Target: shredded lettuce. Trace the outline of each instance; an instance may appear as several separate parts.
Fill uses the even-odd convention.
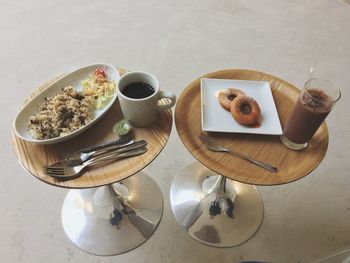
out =
[[[83,86],[83,91],[84,95],[88,96],[92,96],[95,100],[96,104],[95,105],[96,109],[100,109],[106,106],[110,100],[114,97],[116,90],[116,85],[114,81],[113,80],[109,80],[104,72],[105,71],[100,70],[95,72],[97,73],[95,74],[90,76],[89,78],[82,81],[81,82],[82,88]]]

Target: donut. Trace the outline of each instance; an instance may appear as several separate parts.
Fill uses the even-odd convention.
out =
[[[257,123],[260,115],[260,108],[258,104],[254,99],[254,98],[244,95],[243,96],[239,96],[234,100],[232,102],[230,111],[234,119],[239,123],[243,125],[249,125]]]
[[[241,96],[246,94],[242,91],[237,89],[231,88],[227,88],[227,89],[220,91],[218,95],[219,102],[220,104],[225,110],[230,111],[232,102],[237,96]]]

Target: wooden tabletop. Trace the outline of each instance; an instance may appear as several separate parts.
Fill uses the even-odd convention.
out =
[[[151,125],[145,128],[137,128],[133,129],[134,140],[139,140],[143,139],[147,141],[147,147],[148,151],[142,155],[125,159],[110,163],[87,168],[79,178],[65,181],[53,178],[43,173],[43,167],[56,162],[61,159],[64,153],[73,151],[98,144],[105,143],[119,138],[112,130],[113,125],[123,118],[118,100],[114,104],[104,117],[86,131],[74,138],[64,142],[51,145],[40,145],[27,142],[19,138],[12,131],[12,140],[13,148],[19,162],[25,170],[37,178],[48,184],[68,188],[90,188],[110,184],[124,179],[140,171],[154,160],[164,147],[170,135],[172,126],[172,113],[171,109],[162,112],[157,120]],[[31,98],[51,84],[57,78],[36,89],[33,93],[27,100]],[[121,75],[125,73],[125,70],[119,69]]]
[[[183,143],[192,155],[204,165],[215,172],[233,180],[249,184],[260,185],[277,185],[291,182],[302,178],[310,173],[320,164],[326,153],[328,145],[328,129],[324,122],[309,143],[309,145],[304,151],[294,151],[286,148],[280,141],[279,136],[247,134],[210,132],[210,136],[216,140],[221,144],[253,158],[264,162],[273,164],[279,169],[279,173],[272,173],[233,156],[227,153],[220,153],[211,151],[199,140],[198,136],[201,131],[201,118],[200,77],[194,81],[183,91],[178,100],[175,111],[175,122],[178,133]],[[202,77],[209,78],[226,79],[257,80],[266,81],[270,83],[273,96],[282,126],[283,128],[288,115],[298,97],[300,90],[286,81],[271,75],[257,71],[233,69],[231,70],[224,70],[207,74]]]

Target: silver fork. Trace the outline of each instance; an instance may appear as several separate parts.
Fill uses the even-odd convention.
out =
[[[89,160],[79,165],[73,165],[69,162],[64,166],[59,167],[59,166],[44,167],[44,173],[52,177],[63,179],[72,179],[78,177],[84,168],[94,165],[104,163],[109,161],[113,161],[142,154],[147,151],[147,147],[141,147],[143,148],[138,148],[134,150],[123,153],[116,153],[114,152],[106,154],[102,156],[92,158]]]
[[[126,140],[118,140],[113,142],[101,145],[91,147],[79,150],[71,153],[67,153],[64,155],[64,159],[68,161],[75,162],[83,162],[91,158],[111,150],[118,149],[134,144],[134,140],[124,141]]]
[[[112,149],[108,151],[104,151],[99,154],[92,156],[94,157],[105,156],[109,154],[119,154],[140,148],[144,147],[148,144],[147,143],[145,140],[141,140],[122,148],[118,149]],[[45,167],[45,169],[51,169],[64,167],[69,166],[74,166],[79,165],[83,163],[81,160],[72,161],[72,160],[62,160]]]
[[[253,159],[238,152],[234,151],[219,144],[213,140],[208,136],[202,132],[201,132],[199,136],[199,138],[210,150],[218,152],[227,152],[239,158],[243,159],[252,163],[271,172],[275,173],[279,170],[274,166],[270,164],[266,163]]]

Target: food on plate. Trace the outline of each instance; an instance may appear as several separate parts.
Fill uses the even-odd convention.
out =
[[[78,92],[72,85],[67,87],[63,88],[62,92],[55,94],[51,97],[45,98],[45,100],[39,107],[39,112],[31,116],[29,120],[28,129],[29,134],[34,138],[39,140],[48,139],[65,135],[72,132],[89,123],[92,119],[92,113],[94,102],[93,97],[84,95],[81,91]]]
[[[81,82],[82,90],[80,91],[71,86],[64,87],[61,92],[57,93],[50,97],[45,98],[45,100],[39,107],[39,112],[29,117],[28,132],[34,139],[41,140],[49,139],[66,135],[84,126],[92,121],[94,110],[103,108],[115,95],[116,87],[114,80],[109,80],[106,73],[103,69],[96,69],[94,73],[89,78],[84,80]]]
[[[116,91],[116,85],[114,81],[108,79],[107,75],[105,71],[101,69],[96,69],[95,74],[90,76],[89,78],[82,81],[81,84],[83,88],[83,94],[93,96],[96,101],[96,108],[99,109],[103,108],[114,96]]]
[[[241,96],[246,94],[242,91],[238,89],[232,88],[227,88],[227,89],[220,91],[218,95],[219,102],[220,104],[225,110],[230,111],[232,102],[237,96]]]
[[[230,110],[233,117],[237,122],[243,125],[251,125],[257,123],[259,119],[261,111],[259,106],[255,99],[246,95],[242,95],[244,96],[239,96],[234,99],[231,106],[231,110]]]

